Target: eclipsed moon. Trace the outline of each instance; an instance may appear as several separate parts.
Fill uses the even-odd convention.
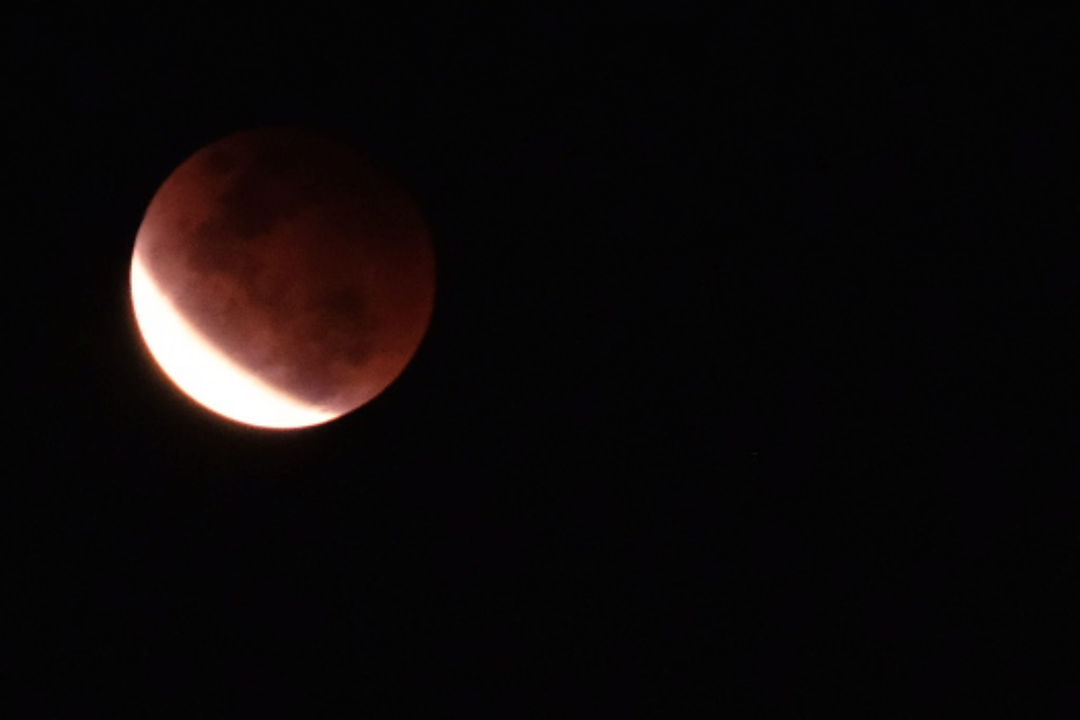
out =
[[[169,176],[152,199],[136,237],[130,273],[132,303],[139,332],[158,366],[186,395],[212,411],[238,422],[269,428],[296,428],[324,423],[362,406],[383,391],[401,374],[417,350],[430,323],[435,293],[435,262],[429,232],[413,199],[350,144],[297,129],[263,129],[234,134],[200,149]]]

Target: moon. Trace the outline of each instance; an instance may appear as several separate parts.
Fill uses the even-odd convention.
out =
[[[307,427],[331,421],[371,401],[399,377],[421,345],[432,316],[435,292],[435,259],[430,233],[412,196],[350,143],[330,136],[295,128],[268,128],[235,133],[202,148],[173,171],[153,196],[137,232],[130,268],[131,301],[138,331],[159,368],[191,399],[219,415],[247,425],[280,429]]]

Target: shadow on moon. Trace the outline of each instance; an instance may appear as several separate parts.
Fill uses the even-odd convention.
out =
[[[237,133],[200,150],[169,176],[151,202],[137,235],[134,253],[157,288],[190,327],[232,363],[295,401],[340,415],[362,405],[384,390],[404,369],[422,341],[433,310],[436,268],[429,233],[416,205],[404,189],[383,175],[356,148],[315,134],[293,129],[271,129]],[[216,411],[213,398],[194,397]],[[153,343],[147,341],[153,356],[162,364]]]

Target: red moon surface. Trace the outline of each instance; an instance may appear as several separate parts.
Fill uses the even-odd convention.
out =
[[[321,424],[354,410],[378,395],[401,374],[421,344],[432,315],[435,291],[435,259],[429,232],[413,199],[350,144],[299,129],[263,129],[237,133],[204,147],[179,166],[165,181],[151,201],[136,236],[130,275],[133,310],[139,330],[154,360],[182,391],[200,404],[235,421],[268,428],[293,428]]]

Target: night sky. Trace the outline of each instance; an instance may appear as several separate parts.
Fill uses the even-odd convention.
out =
[[[196,13],[174,6],[132,15],[13,13],[4,22],[6,120],[15,122],[5,149],[9,354],[8,448],[3,493],[10,567],[2,672],[39,706],[29,717],[159,716],[245,717],[289,707],[291,717],[606,717],[829,717],[838,704],[855,702],[867,717],[909,717],[917,706],[961,710],[978,701],[1008,717],[1066,717],[1077,702],[1075,663],[1060,659],[1078,625],[1067,586],[1078,578],[1076,356],[1071,344],[1080,308],[1076,149],[1077,83],[1065,80],[1071,39],[1061,18],[895,8],[848,14],[626,6],[616,12],[518,11]],[[130,254],[142,215],[162,180],[197,149],[236,130],[293,124],[345,135],[395,173],[415,196],[433,233],[439,273],[435,315],[423,346],[400,379],[366,407],[331,424],[291,433],[233,425],[191,402],[160,373],[138,339],[127,294]]]

